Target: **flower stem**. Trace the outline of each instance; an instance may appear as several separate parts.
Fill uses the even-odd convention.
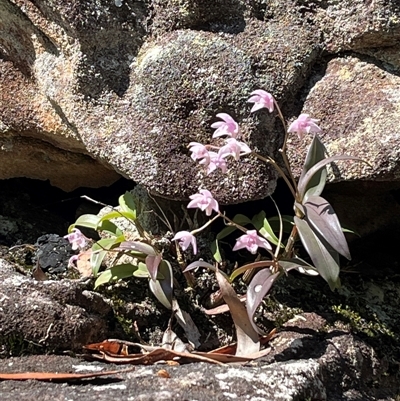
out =
[[[282,155],[283,160],[285,165],[287,169],[291,180],[293,184],[293,188],[295,189],[295,193],[297,193],[297,184],[292,172],[289,160],[288,159],[286,152],[287,142],[288,136],[288,132],[286,123],[280,108],[278,104],[274,101],[279,117],[282,123],[284,128],[285,134],[283,145],[281,149],[279,150]]]
[[[271,163],[278,172],[280,176],[284,179],[292,194],[295,199],[296,199],[296,189],[295,191],[296,185],[294,180],[294,187],[284,172],[281,168],[276,162],[276,161],[269,156],[265,157],[260,155],[257,153],[253,152],[254,155],[259,159],[267,163]]]
[[[210,220],[203,225],[203,226],[192,231],[191,232],[192,235],[194,235],[200,232],[207,227],[219,217],[220,217],[220,213],[219,211],[217,215],[216,215]]]
[[[292,229],[291,233],[288,239],[287,246],[286,244],[285,250],[283,254],[283,257],[286,257],[292,253],[293,247],[295,242],[297,238],[297,231],[298,233],[297,227],[295,224]]]
[[[244,227],[236,223],[225,215],[220,212],[218,212],[220,217],[221,217],[225,220],[231,225],[235,226],[238,229],[245,233],[247,232],[247,229]]]

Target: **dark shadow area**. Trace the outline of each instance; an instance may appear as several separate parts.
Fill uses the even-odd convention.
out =
[[[52,382],[65,382],[69,385],[80,386],[80,387],[85,386],[99,386],[111,384],[115,383],[119,383],[124,381],[126,380],[122,378],[112,377],[97,377],[93,378],[82,379],[60,380],[52,380]],[[112,376],[119,375],[116,373],[113,375],[109,375]]]
[[[51,186],[50,182],[23,178],[0,180],[0,244],[10,246],[20,243],[34,243],[38,237],[44,234],[53,233],[62,236],[66,234],[69,225],[75,221],[81,214],[90,213],[96,214],[102,207],[80,197],[84,195],[109,205],[117,205],[119,196],[126,191],[134,188],[135,182],[122,178],[111,186],[96,189],[92,188],[79,188],[69,193],[65,192],[58,188]]]

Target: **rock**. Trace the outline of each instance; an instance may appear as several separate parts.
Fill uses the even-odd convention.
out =
[[[357,0],[343,0],[339,2],[331,0],[326,1],[307,1],[303,7],[303,11],[308,17],[315,13],[315,20],[321,30],[327,50],[332,53],[337,53],[348,50],[357,51],[361,49],[374,49],[390,46],[397,44],[400,37],[400,23],[399,16],[400,10],[399,5],[396,1],[388,0],[369,1]]]
[[[111,308],[101,295],[85,289],[84,285],[76,281],[67,280],[55,281],[36,281],[20,274],[13,269],[11,264],[0,258],[0,347],[2,357],[18,353],[25,349],[38,352],[45,352],[51,350],[63,351],[64,350],[81,351],[83,345],[102,340],[116,332],[116,322]]]
[[[346,154],[361,158],[369,163],[347,162],[338,162],[339,167],[331,170],[331,181],[351,181],[357,179],[376,181],[393,181],[398,182],[400,178],[400,166],[398,162],[400,155],[398,128],[400,124],[400,99],[399,94],[400,78],[393,74],[380,68],[370,61],[354,57],[335,58],[329,62],[325,73],[321,80],[313,87],[305,102],[303,111],[320,119],[320,126],[323,132],[320,136],[327,149],[328,155]],[[291,158],[298,174],[301,161],[298,156],[304,154],[307,145],[311,140],[310,136],[301,144],[293,140]]]
[[[4,401],[14,399],[18,388],[18,398],[22,401],[37,399],[37,394],[41,394],[51,387],[52,397],[58,399],[66,397],[73,399],[78,396],[83,401],[108,399],[128,395],[136,400],[224,400],[239,399],[288,401],[303,400],[322,400],[337,401],[361,399],[366,400],[393,400],[391,392],[383,393],[374,387],[374,381],[380,379],[381,370],[380,362],[370,347],[366,346],[350,334],[338,331],[329,333],[303,328],[292,321],[285,331],[279,334],[271,344],[273,357],[270,363],[262,360],[243,366],[220,366],[200,363],[178,366],[138,366],[133,372],[118,374],[118,383],[100,386],[98,379],[85,383],[85,393],[81,394],[82,387],[76,383],[72,383],[67,387],[62,384],[37,382],[0,382],[0,389]],[[98,362],[84,362],[78,359],[64,356],[33,356],[9,359],[3,372],[36,371],[58,371],[73,372],[96,371],[102,369],[113,370],[119,368],[112,364],[102,365]],[[317,315],[307,314],[298,320],[306,319],[308,324],[311,319],[321,322]],[[291,360],[282,358],[283,349],[291,350]],[[169,378],[161,378],[158,373],[162,369],[167,370]]]
[[[52,274],[61,274],[67,271],[68,267],[68,261],[71,256],[75,254],[68,240],[56,234],[47,234],[38,238],[35,244],[37,248],[35,255],[32,261],[34,265],[37,263],[43,271]]]
[[[59,106],[48,97],[39,93],[36,85],[10,62],[0,59],[0,148],[2,163],[0,167],[0,178],[4,179],[16,177],[25,177],[44,180],[49,180],[54,185],[66,191],[70,191],[79,187],[97,187],[110,185],[118,179],[119,175],[109,167],[101,164],[89,155],[72,125],[68,122]],[[4,17],[0,3],[0,14]]]
[[[276,155],[282,139],[282,129],[272,116],[260,113],[250,118],[246,101],[251,91],[259,86],[273,93],[283,108],[287,117],[295,116],[302,107],[302,100],[296,100],[298,92],[312,88],[320,73],[312,67],[325,62],[323,50],[327,50],[333,57],[328,69],[306,103],[305,110],[321,111],[312,105],[312,95],[325,86],[327,93],[336,92],[335,99],[350,99],[342,76],[342,85],[336,86],[334,66],[358,72],[357,87],[365,87],[373,75],[381,88],[379,101],[385,100],[392,108],[377,109],[373,117],[381,123],[392,119],[397,100],[381,86],[395,87],[397,77],[388,70],[382,72],[382,82],[374,65],[361,67],[352,57],[345,66],[337,53],[344,50],[361,52],[385,63],[397,63],[395,55],[400,35],[400,11],[395,2],[387,0],[373,1],[314,2],[289,0],[278,2],[220,0],[216,2],[195,0],[138,2],[124,0],[119,7],[105,0],[93,4],[78,0],[66,4],[58,0],[37,4],[24,0],[18,3],[0,0],[0,20],[5,34],[1,35],[0,44],[4,56],[0,62],[0,120],[3,161],[0,178],[20,176],[51,180],[53,184],[68,190],[82,185],[93,186],[107,185],[118,177],[110,168],[143,185],[155,194],[175,200],[183,200],[206,185],[222,203],[231,204],[265,197],[275,191],[276,171],[250,157],[244,158],[230,169],[227,175],[213,174],[207,177],[189,157],[187,145],[190,141],[210,142],[211,126],[217,112],[230,112],[241,124],[244,138],[261,153]],[[353,102],[352,107],[340,109],[340,121],[350,121],[367,110],[362,102]],[[338,131],[345,129],[351,137],[363,141],[362,133],[353,125],[335,125]],[[378,163],[371,178],[386,176],[393,163],[388,168]],[[376,132],[372,119],[363,122],[370,136]],[[392,150],[396,148],[395,138],[387,133]],[[340,152],[350,145],[339,142],[336,150]],[[353,168],[344,179],[359,175]],[[365,177],[365,165],[359,176]]]

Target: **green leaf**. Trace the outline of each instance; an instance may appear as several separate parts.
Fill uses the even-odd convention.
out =
[[[259,230],[260,234],[266,238],[269,241],[275,245],[278,245],[279,241],[279,240],[272,229],[271,225],[270,224],[267,219],[264,219],[264,223],[262,228]],[[284,245],[282,243],[281,245],[284,249]]]
[[[361,235],[357,232],[353,230],[346,228],[342,227],[343,234],[344,233],[348,233],[353,234],[361,238]]]
[[[319,273],[329,285],[332,291],[336,288],[340,288],[339,270],[340,272],[338,253],[330,248],[329,244],[316,233],[315,233],[306,220],[301,219],[295,216],[294,221],[297,227],[300,238],[303,245],[310,257]]]
[[[252,218],[252,223],[257,230],[262,236],[275,245],[278,245],[279,240],[276,236],[273,230],[266,217],[266,215],[264,211],[262,211],[256,215]]]
[[[123,234],[122,230],[117,227],[114,223],[108,220],[102,220],[104,221],[100,221],[97,227],[97,231],[101,231],[109,234],[115,236],[120,236]]]
[[[308,151],[299,182],[303,179],[304,175],[316,164],[325,158],[326,153],[326,149],[318,136],[314,135],[312,142]],[[305,189],[305,194],[304,199],[307,199],[308,196],[317,195],[317,196],[321,194],[324,188],[326,182],[327,172],[327,168],[321,168],[311,179],[307,185]]]
[[[78,217],[78,218],[75,223],[69,226],[68,232],[70,233],[75,227],[76,226],[80,226],[90,228],[96,230],[99,223],[100,218],[96,215],[90,214],[85,214]]]
[[[213,241],[210,246],[213,256],[214,260],[218,263],[222,263],[222,258],[219,247],[219,243],[217,239]]]
[[[150,277],[149,272],[145,263],[141,262],[139,262],[138,265],[138,270],[134,272],[133,276],[140,278],[148,278]],[[165,278],[158,272],[158,276],[156,277],[163,279],[161,278]]]
[[[246,216],[242,214],[236,214],[232,220],[237,224],[243,226],[248,224],[252,224],[252,221]]]
[[[289,234],[291,233],[294,224],[293,220],[293,216],[287,215],[282,215],[283,228],[283,232]],[[280,227],[280,223],[279,216],[276,216],[269,218],[269,224],[271,225],[271,229],[275,232],[278,232]]]
[[[226,226],[218,233],[216,237],[218,241],[226,237],[238,229],[234,226]]]
[[[236,214],[232,220],[237,224],[241,226],[244,226],[248,224],[253,224],[251,220],[246,216],[241,214]],[[238,229],[236,228],[238,227],[229,225],[225,227],[217,234],[217,239],[220,240],[226,237],[232,233],[236,230]]]
[[[131,277],[135,275],[138,270],[138,266],[131,264],[120,264],[111,267],[103,272],[99,275],[95,282],[95,289],[101,285],[104,284],[121,279]]]
[[[134,199],[131,193],[127,191],[125,194],[120,196],[119,199],[119,203],[121,210],[125,215],[128,218],[132,220],[136,220],[137,215],[136,211],[136,207]]]
[[[96,277],[103,260],[108,251],[109,250],[120,243],[124,240],[124,236],[119,236],[121,237],[107,238],[101,239],[95,243],[92,247],[92,253],[90,259],[92,270],[94,277]]]
[[[265,211],[262,211],[255,215],[254,215],[251,221],[251,222],[258,232],[263,226],[265,218],[266,220],[266,215]]]
[[[117,210],[112,210],[101,217],[100,222],[102,221],[120,218],[125,218],[129,220],[133,220],[132,217],[132,212],[121,211]]]
[[[162,260],[159,266],[158,271],[163,275],[164,279],[158,280],[150,280],[149,283],[150,289],[159,301],[168,309],[172,309],[173,285],[173,274],[171,266],[169,262],[165,260]]]
[[[337,155],[339,156],[334,156],[324,159],[317,163],[307,171],[304,175],[300,177],[298,184],[298,190],[300,197],[301,201],[305,199],[305,194],[308,188],[308,186],[315,174],[327,165],[333,162],[344,160],[354,160],[370,164],[360,158],[346,155]]]

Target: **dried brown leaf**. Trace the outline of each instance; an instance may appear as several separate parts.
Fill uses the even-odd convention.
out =
[[[41,372],[34,372],[12,373],[0,373],[0,380],[28,380],[51,381],[64,381],[85,379],[118,374],[132,371],[136,368],[130,368],[128,369],[89,373],[63,373]]]
[[[216,271],[217,280],[224,299],[229,308],[235,325],[237,336],[237,345],[236,356],[245,356],[259,351],[260,347],[259,336],[252,326],[246,308],[240,300],[231,285],[219,271]]]

